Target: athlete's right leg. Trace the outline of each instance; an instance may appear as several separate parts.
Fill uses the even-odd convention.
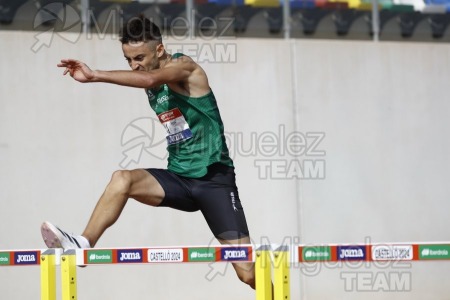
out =
[[[237,263],[237,262],[232,264],[235,270],[238,277],[242,282],[247,284],[253,289],[255,289],[255,272],[254,263],[247,262]],[[244,237],[244,238],[233,240],[226,240],[218,239],[219,242],[224,245],[231,245],[235,246],[250,245],[251,243],[250,237]]]
[[[129,198],[132,198],[144,204],[152,206],[158,206],[162,201],[165,195],[164,190],[154,176],[147,171],[142,169],[131,170],[133,171],[123,170],[114,172],[110,182],[98,202],[82,235],[88,239],[91,247],[94,247],[98,240],[107,228],[114,224],[119,217]]]

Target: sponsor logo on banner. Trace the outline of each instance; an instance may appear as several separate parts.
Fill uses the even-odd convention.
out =
[[[10,265],[10,253],[8,252],[1,252],[0,255],[0,265]]]
[[[373,245],[372,248],[372,259],[375,260],[413,260],[413,245]]]
[[[215,261],[216,259],[216,249],[214,248],[192,248],[188,250],[188,252],[189,258],[188,256],[189,261],[196,262],[208,262]]]
[[[37,251],[30,251],[24,252],[26,251],[22,252],[15,252],[14,255],[14,264],[17,265],[28,265],[39,264],[39,255]]]
[[[153,263],[157,263],[176,262],[183,262],[183,249],[148,249],[148,262]]]
[[[238,247],[234,248],[222,248],[221,251],[221,259],[224,261],[248,261],[249,259],[249,252],[248,248],[241,247]]]
[[[302,256],[304,261],[330,261],[331,259],[331,250],[330,246],[308,246],[302,248]]]
[[[113,263],[112,250],[88,250],[86,256],[87,254],[87,262],[90,263]]]
[[[365,260],[366,258],[366,250],[365,246],[338,246],[337,249],[337,256],[338,260]]]
[[[450,259],[450,245],[419,245],[419,259]]]
[[[117,261],[120,263],[139,263],[143,262],[143,256],[142,249],[137,249],[133,250],[129,249],[127,250],[118,250],[117,253]]]

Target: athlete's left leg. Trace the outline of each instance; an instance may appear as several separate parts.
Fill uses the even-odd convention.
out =
[[[255,274],[254,263],[248,262],[244,262],[240,263],[233,263],[233,266],[236,272],[239,279],[243,282],[247,284],[252,288],[255,289]],[[218,239],[219,242],[224,245],[249,245],[251,242],[249,237],[244,237],[244,238],[233,240],[224,240]]]

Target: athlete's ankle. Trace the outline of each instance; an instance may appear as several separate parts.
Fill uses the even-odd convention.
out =
[[[81,248],[92,248],[91,245],[90,241],[84,236],[83,235],[79,235],[78,237],[77,235],[77,238],[79,241]]]

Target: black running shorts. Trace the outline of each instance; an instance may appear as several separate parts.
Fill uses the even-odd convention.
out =
[[[224,240],[234,240],[249,236],[249,233],[242,205],[239,198],[238,191],[235,180],[234,168],[218,163],[216,163],[208,167],[208,173],[204,176],[200,178],[189,178],[178,175],[165,169],[159,169],[151,168],[146,170],[156,178],[164,190],[165,196],[160,206],[163,207],[169,207],[183,211],[192,212],[200,210],[204,216],[211,230],[216,238]]]

